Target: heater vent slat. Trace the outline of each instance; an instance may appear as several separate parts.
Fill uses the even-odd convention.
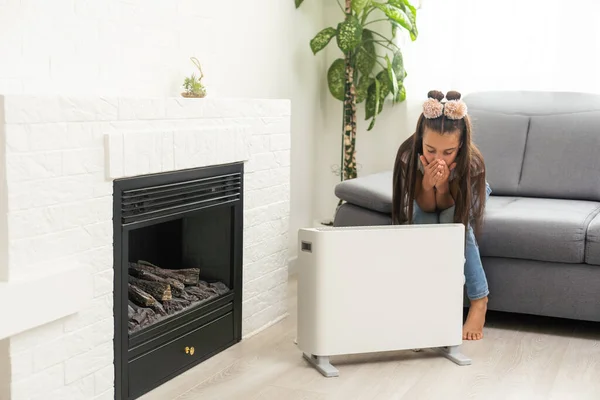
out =
[[[151,219],[188,212],[235,202],[241,199],[242,178],[241,173],[233,173],[192,180],[123,191],[121,201],[121,216],[123,225]]]

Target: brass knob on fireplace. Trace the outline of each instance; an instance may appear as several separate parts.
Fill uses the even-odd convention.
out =
[[[186,354],[188,354],[193,355],[195,351],[194,347],[193,346],[191,347],[186,347],[185,350]]]

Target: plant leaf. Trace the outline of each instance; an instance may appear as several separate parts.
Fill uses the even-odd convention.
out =
[[[401,26],[410,32],[413,30],[412,25],[408,16],[402,9],[395,6],[391,4],[374,3],[373,5],[380,10],[391,20],[392,24],[397,24]]]
[[[410,4],[409,0],[389,0],[389,4],[398,8],[403,11],[409,20],[411,25],[411,29],[406,28],[409,32],[412,41],[415,41],[418,35],[418,32],[416,22],[416,16],[417,12],[415,7]],[[393,23],[392,24],[392,29],[394,34],[395,29],[399,26]]]
[[[406,90],[404,85],[400,83],[399,82],[400,88],[397,95],[394,100],[397,103],[403,102],[406,98]]]
[[[398,80],[395,73],[393,68],[392,61],[390,60],[388,55],[386,54],[385,58],[387,63],[387,66],[388,76],[392,84],[390,89],[394,97],[397,95],[398,91]]]
[[[413,29],[410,33],[411,35],[411,41],[415,41],[418,35],[418,33],[416,21],[417,11],[415,7],[408,1],[410,0],[402,0],[409,12],[407,12],[407,16],[408,16],[411,22]]]
[[[367,130],[368,131],[372,130],[375,124],[376,119],[376,115],[381,111],[383,104],[380,100],[380,96],[375,96],[375,109],[379,111],[373,115],[371,122],[368,127]],[[380,91],[380,84],[378,80],[376,78],[375,83],[375,91],[376,93]]]
[[[417,12],[416,8],[411,4],[409,0],[402,0],[405,5],[410,11],[412,15],[416,18]]]
[[[362,74],[369,75],[373,69],[375,65],[376,59],[376,51],[375,44],[373,41],[373,34],[371,30],[365,29],[363,30],[361,47],[357,54],[357,68]]]
[[[356,14],[360,14],[363,10],[371,1],[372,0],[352,0],[352,9]]]
[[[381,112],[383,105],[384,100],[389,94],[393,89],[393,84],[389,77],[388,69],[379,72],[376,77],[379,82],[380,82],[379,95],[381,102],[380,108],[377,113]]]
[[[374,117],[376,108],[378,105],[379,83],[376,77],[373,82],[369,86],[367,91],[367,95],[365,107],[365,121],[373,117]]]
[[[384,101],[389,93],[387,71],[385,70],[380,72],[374,80],[370,84],[367,91],[367,95],[365,107],[365,120],[371,118],[380,113],[383,109]]]
[[[352,15],[346,18],[346,20],[338,24],[337,33],[337,43],[339,48],[346,54],[351,51],[352,51],[360,44],[362,37],[363,28],[356,16]]]
[[[295,7],[298,8],[299,8],[301,4],[302,4],[304,0],[295,0]]]
[[[406,76],[406,72],[403,65],[403,58],[402,54],[400,50],[399,50],[394,53],[394,54],[392,62],[393,69],[397,79],[402,82]]]
[[[329,27],[320,31],[310,42],[310,46],[313,53],[315,55],[326,47],[334,36],[335,36],[337,32],[335,28]]]
[[[367,127],[367,131],[371,131],[373,128],[375,124],[376,119],[374,116],[370,123],[368,129]]]
[[[356,103],[359,104],[366,100],[368,94],[368,90],[370,86],[374,83],[374,78],[369,78],[368,75],[361,75],[358,85],[356,87]]]
[[[327,75],[328,86],[329,90],[333,97],[341,101],[345,100],[344,99],[345,91],[345,60],[340,58],[333,62],[328,70]]]
[[[383,103],[381,100],[380,96],[376,96],[376,100],[375,109],[378,110],[375,114],[373,118],[374,120],[375,118],[375,116],[380,113],[383,107]],[[376,93],[380,91],[381,83],[377,80],[375,80]]]

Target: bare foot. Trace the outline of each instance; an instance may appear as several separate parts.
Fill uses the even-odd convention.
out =
[[[483,329],[485,322],[485,317],[487,309],[487,297],[480,299],[471,301],[467,319],[463,327],[463,340],[479,340],[483,338]]]

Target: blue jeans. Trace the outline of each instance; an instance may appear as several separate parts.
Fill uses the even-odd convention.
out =
[[[466,228],[465,259],[464,272],[465,276],[467,296],[471,300],[476,300],[488,296],[489,292],[487,280],[482,264],[478,245],[472,228],[470,225]],[[413,224],[437,224],[454,223],[454,215],[455,207],[453,206],[440,212],[429,213],[421,210],[415,200],[414,205]],[[486,183],[486,203],[491,192],[490,186]]]

